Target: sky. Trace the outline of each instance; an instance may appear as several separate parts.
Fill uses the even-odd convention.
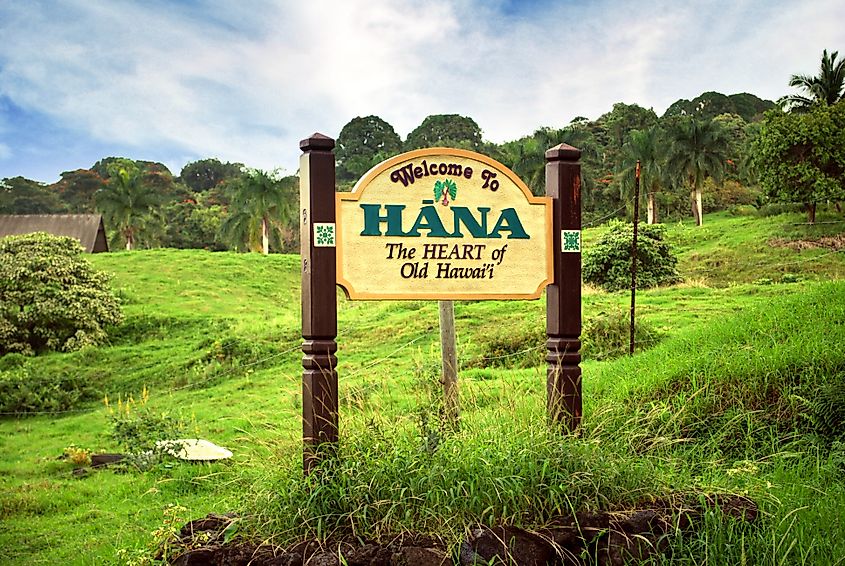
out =
[[[817,74],[823,48],[845,54],[845,3],[841,0],[622,1],[482,0],[142,0],[0,0],[0,178],[20,175],[47,183],[57,182],[62,171],[87,168],[103,157],[116,156],[163,162],[176,176],[187,162],[210,157],[265,169],[281,168],[289,175],[298,170],[299,141],[317,132],[336,138],[343,126],[356,116],[377,115],[391,124],[403,139],[430,114],[462,114],[479,123],[485,139],[499,143],[525,136],[542,126],[563,127],[579,115],[595,120],[616,102],[635,103],[662,114],[672,102],[713,90],[727,94],[747,92],[772,101],[792,91],[787,84],[792,73]]]

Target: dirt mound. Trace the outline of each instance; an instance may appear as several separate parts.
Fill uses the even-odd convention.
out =
[[[814,249],[828,249],[837,251],[845,249],[845,234],[840,234],[833,236],[827,236],[812,240],[789,239],[783,238],[775,238],[768,241],[769,245],[775,247],[783,247],[799,251]]]
[[[237,539],[225,543],[227,529],[235,519],[232,515],[211,515],[188,523],[181,530],[177,547],[181,552],[171,561],[171,565],[186,566],[363,566],[467,566],[479,564],[508,564],[516,566],[573,565],[591,564],[620,565],[647,561],[668,548],[670,535],[693,531],[706,509],[718,507],[725,516],[748,522],[756,521],[759,514],[756,503],[742,496],[708,496],[699,498],[681,497],[641,506],[635,509],[613,512],[584,512],[557,519],[542,529],[528,530],[512,526],[480,527],[470,529],[467,537],[454,554],[449,552],[441,540],[425,536],[403,535],[386,542],[360,542],[350,535],[349,540],[319,541],[309,540],[284,548]],[[693,505],[685,504],[685,500],[698,501]]]

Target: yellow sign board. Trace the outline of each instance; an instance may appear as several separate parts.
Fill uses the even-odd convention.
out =
[[[527,186],[510,170],[493,159],[471,151],[447,148],[430,148],[405,153],[379,164],[362,177],[350,193],[337,193],[336,241],[332,236],[330,242],[337,245],[337,282],[352,299],[536,299],[552,280],[552,209],[550,197],[534,197]]]

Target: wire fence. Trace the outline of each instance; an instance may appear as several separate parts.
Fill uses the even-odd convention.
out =
[[[162,393],[172,393],[194,388],[214,380],[219,380],[253,367],[259,366],[292,353],[301,349],[301,342],[297,341],[286,345],[286,349],[220,373],[214,373],[201,380],[174,387],[162,389]],[[352,378],[391,360],[397,354],[427,337],[432,328],[428,328],[424,333],[406,342],[392,351],[387,355],[372,361],[357,369],[345,374],[343,378]],[[834,249],[818,255],[779,263],[763,262],[742,266],[746,269],[764,267],[772,269],[814,262],[839,253],[845,255],[845,249]],[[81,414],[93,411],[92,407],[75,409],[32,411],[14,411],[0,412],[0,416],[24,416]],[[545,348],[544,344],[514,352],[495,356],[480,356],[472,357],[473,363],[493,361],[522,356],[528,353]],[[627,207],[634,199],[630,199],[624,205],[611,213],[584,225],[584,228],[592,227],[613,216]],[[355,334],[378,328],[385,328],[381,322],[363,327],[357,326],[349,330]],[[695,268],[692,275],[712,274],[722,271],[715,268]],[[662,340],[639,340],[636,344],[651,344]],[[845,224],[845,220],[839,221],[823,222],[827,224]],[[627,345],[618,350],[619,354],[628,352]],[[809,223],[796,223],[790,225],[804,225]],[[611,351],[604,354],[612,354],[617,352]],[[145,366],[148,369],[155,366]]]
[[[268,362],[301,349],[301,343],[295,343],[297,344],[284,350],[236,367],[220,373],[214,373],[201,380],[188,383],[184,385],[160,389],[159,392],[165,394],[181,391],[193,388],[213,380],[219,380],[240,372],[248,368],[262,365]],[[85,413],[92,411],[93,407],[61,410],[31,411],[14,411],[0,412],[0,416],[19,416],[52,415],[74,414]],[[155,365],[148,365],[141,369],[149,369]]]
[[[626,208],[633,203],[633,197],[624,203],[621,207],[606,215],[592,221],[586,224],[582,225],[582,229],[584,229],[598,226],[599,225],[606,220],[614,217],[620,212]]]

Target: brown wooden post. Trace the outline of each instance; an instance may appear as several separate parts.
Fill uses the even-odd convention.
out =
[[[303,465],[305,474],[310,473],[323,455],[331,451],[338,438],[338,385],[336,367],[337,306],[336,299],[335,164],[333,152],[334,139],[316,133],[299,143],[303,153],[300,159],[300,197],[302,288],[303,385],[302,396],[304,455]]]
[[[546,195],[552,197],[553,207],[553,238],[554,282],[547,287],[547,408],[550,421],[561,424],[568,432],[576,432],[580,425],[582,413],[581,370],[580,365],[581,303],[581,231],[580,150],[565,144],[561,144],[546,151]]]

